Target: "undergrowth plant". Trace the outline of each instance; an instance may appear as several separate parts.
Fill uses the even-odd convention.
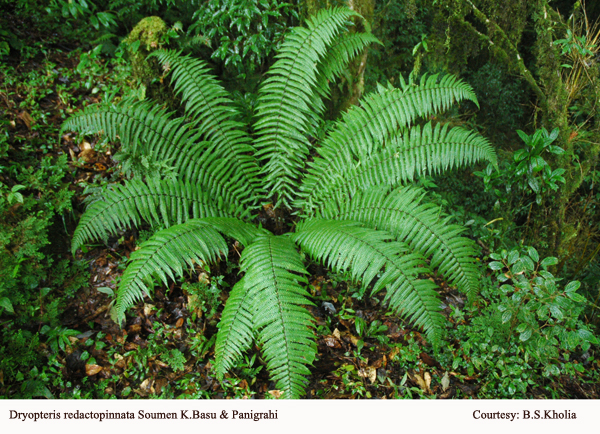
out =
[[[339,76],[352,58],[375,39],[371,34],[346,32],[353,10],[339,8],[320,12],[307,22],[307,27],[290,30],[261,88],[252,126],[244,124],[226,91],[209,73],[205,62],[163,49],[152,54],[160,61],[184,104],[185,116],[178,118],[150,102],[124,100],[113,105],[93,105],[69,119],[62,128],[88,134],[101,132],[114,141],[117,137],[130,155],[143,155],[154,161],[168,161],[178,175],[162,179],[141,173],[107,191],[102,199],[91,204],[81,219],[73,239],[73,252],[90,240],[107,238],[130,226],[150,225],[160,229],[133,253],[120,282],[114,308],[119,322],[124,320],[126,309],[152,292],[155,283],[183,276],[186,269],[228,256],[228,238],[243,246],[240,261],[241,279],[233,286],[221,316],[215,350],[217,374],[222,377],[257,339],[272,378],[286,397],[301,397],[316,353],[313,319],[306,306],[310,305],[304,256],[324,263],[335,272],[346,272],[374,294],[384,290],[389,308],[424,329],[431,343],[440,344],[444,323],[434,282],[418,277],[435,269],[449,282],[472,296],[478,288],[473,242],[460,236],[462,228],[449,222],[438,207],[423,201],[424,191],[408,184],[417,177],[483,160],[495,163],[496,155],[486,139],[462,128],[418,122],[450,107],[454,102],[467,99],[477,102],[471,87],[454,77],[424,77],[419,83],[402,81],[401,88],[382,87],[362,100],[323,134],[324,99],[330,95],[329,83]]]
[[[504,249],[490,255],[493,260],[489,265],[497,284],[483,282],[478,306],[471,306],[462,311],[457,308],[453,314],[455,322],[459,324],[451,333],[454,341],[461,344],[449,348],[453,358],[451,362],[453,370],[465,369],[468,375],[478,375],[480,384],[479,397],[514,398],[528,396],[532,389],[562,375],[584,375],[587,365],[594,362],[595,349],[590,347],[598,345],[598,339],[584,322],[585,297],[577,292],[580,286],[579,281],[563,282],[548,270],[559,262],[554,256],[541,259],[534,247],[519,247],[508,251]],[[555,384],[545,389],[555,394]]]

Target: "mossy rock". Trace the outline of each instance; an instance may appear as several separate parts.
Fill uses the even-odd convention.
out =
[[[164,43],[168,30],[166,23],[159,17],[155,16],[151,16],[143,19],[136,25],[125,40],[126,43],[131,44],[137,41],[140,41],[140,47],[145,49],[148,53],[161,47]]]
[[[147,96],[152,96],[151,94],[155,93],[152,88],[157,87],[153,84],[160,79],[162,73],[159,63],[154,59],[147,59],[147,56],[154,51],[162,48],[166,48],[166,37],[169,29],[165,22],[159,17],[155,16],[143,18],[123,41],[127,49],[132,65],[132,71],[134,79],[144,88]]]

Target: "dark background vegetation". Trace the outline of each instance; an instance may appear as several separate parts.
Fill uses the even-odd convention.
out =
[[[435,352],[416,328],[378,308],[381,300],[365,297],[365,289],[315,263],[308,266],[319,350],[308,389],[308,398],[511,398],[599,398],[598,336],[600,321],[600,167],[600,118],[596,108],[600,91],[600,9],[599,2],[495,0],[362,0],[352,2],[382,43],[362,54],[338,83],[329,106],[331,119],[379,84],[399,85],[399,76],[456,73],[475,89],[481,106],[466,103],[436,120],[475,128],[491,140],[500,157],[500,171],[486,166],[418,180],[480,247],[481,295],[471,304],[454,288],[440,283],[444,312],[449,324],[444,347]],[[118,328],[109,315],[116,284],[130,254],[148,233],[130,230],[104,244],[88,245],[73,258],[69,241],[82,210],[108,185],[128,175],[113,157],[120,147],[101,138],[59,134],[61,123],[73,112],[92,103],[115,101],[125,96],[158,98],[165,106],[178,107],[161,70],[145,56],[157,48],[177,48],[206,60],[248,118],[252,117],[259,82],[271,64],[286,30],[319,8],[343,3],[313,0],[282,2],[271,0],[0,0],[0,395],[6,398],[277,397],[257,351],[252,351],[222,383],[215,380],[211,364],[216,329],[223,303],[238,268],[236,255],[210,269],[194,271],[186,282],[173,282],[130,311],[126,327]]]

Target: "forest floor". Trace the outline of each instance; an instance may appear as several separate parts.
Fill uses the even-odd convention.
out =
[[[101,101],[103,96],[119,86],[119,70],[100,56],[93,57],[48,35],[37,34],[32,29],[28,41],[38,50],[24,61],[17,55],[6,58],[0,90],[0,109],[8,125],[8,142],[14,151],[28,143],[37,158],[68,155],[69,172],[63,181],[69,183],[68,189],[74,192],[73,214],[65,218],[65,230],[52,236],[54,253],[62,258],[86,261],[89,283],[68,299],[60,319],[68,340],[63,351],[55,353],[48,342],[41,344],[40,351],[55,368],[56,377],[49,388],[53,397],[108,398],[158,397],[167,398],[275,398],[280,395],[270,380],[258,348],[254,348],[222,382],[216,381],[211,363],[217,326],[227,292],[237,275],[239,253],[232,244],[228,261],[211,268],[209,276],[206,270],[196,269],[191,278],[204,284],[204,292],[196,293],[184,285],[174,283],[168,288],[156,288],[154,295],[127,312],[127,322],[122,328],[112,320],[110,314],[116,283],[142,232],[129,231],[105,244],[91,246],[72,259],[70,251],[70,239],[78,217],[85,207],[83,200],[90,187],[105,185],[115,171],[114,144],[103,144],[67,133],[58,138],[61,124],[69,114],[85,105]],[[419,331],[397,317],[386,314],[382,295],[369,298],[360,287],[349,286],[341,276],[332,275],[319,265],[311,265],[310,290],[316,304],[311,307],[319,352],[307,388],[307,398],[486,398],[494,396],[480,391],[487,380],[485,370],[471,372],[467,369],[453,367],[452,354],[461,343],[449,341],[444,357],[439,359]],[[588,373],[578,377],[560,375],[526,387],[528,398],[600,398],[600,387]],[[451,328],[470,321],[469,317],[458,319],[452,313],[465,307],[465,296],[431,276],[438,283],[446,317]],[[600,367],[595,361],[588,369],[597,372]]]

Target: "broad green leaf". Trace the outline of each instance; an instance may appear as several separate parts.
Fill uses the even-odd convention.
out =
[[[565,288],[565,292],[568,293],[573,292],[578,290],[581,285],[582,284],[578,281],[571,281]]]
[[[555,265],[558,263],[558,259],[554,257],[547,257],[542,260],[540,264],[544,268]]]
[[[11,313],[14,313],[14,309],[12,304],[9,298],[7,297],[3,297],[1,298],[0,299],[0,307],[4,308],[7,311]]]
[[[539,260],[539,255],[536,249],[530,246],[527,248],[528,254],[530,257],[534,262],[538,262]]]
[[[508,264],[511,265],[515,263],[519,257],[519,253],[517,250],[513,250],[509,252],[508,257]]]
[[[520,334],[519,339],[524,342],[528,340],[532,335],[533,330],[531,328],[527,328],[525,331]]]
[[[504,267],[502,263],[497,261],[494,261],[489,264],[489,268],[493,270],[499,270],[503,268]]]

